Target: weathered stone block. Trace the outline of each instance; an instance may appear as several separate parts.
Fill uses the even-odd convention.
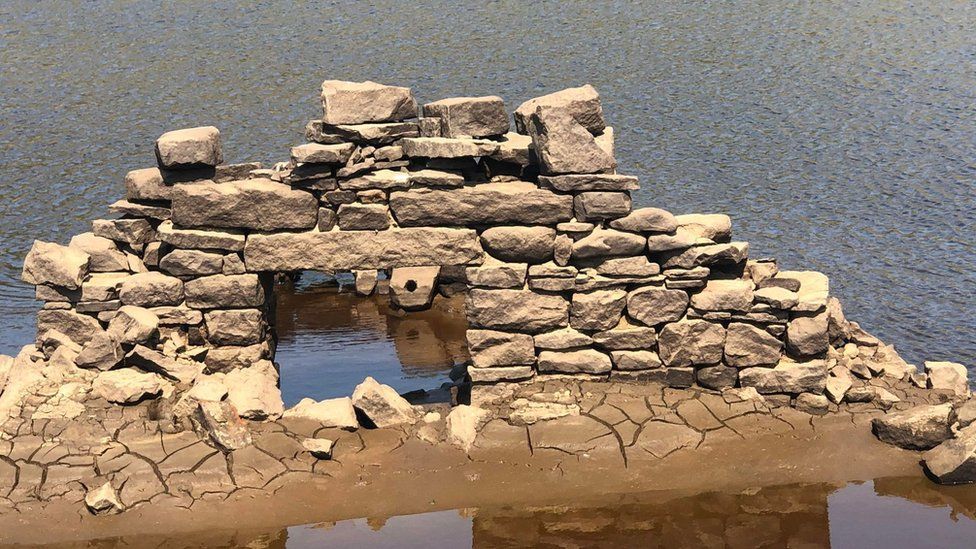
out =
[[[131,200],[158,201],[169,201],[171,197],[173,185],[164,181],[164,177],[158,168],[145,168],[131,171],[127,173],[124,180],[124,184],[126,191],[126,199]]]
[[[798,303],[794,306],[793,311],[800,312],[818,312],[826,307],[829,296],[829,280],[827,276],[815,271],[779,271],[773,279],[787,279],[799,282],[799,288],[797,292]]]
[[[653,348],[657,340],[657,333],[653,328],[631,324],[624,318],[612,329],[595,333],[592,337],[593,341],[598,347],[608,350],[637,350]]]
[[[627,299],[627,316],[647,326],[653,326],[667,322],[673,322],[681,319],[687,309],[689,300],[688,295],[685,291],[652,286],[637,289],[629,293]]]
[[[610,352],[613,363],[615,369],[626,371],[644,370],[658,368],[662,366],[661,360],[656,352],[652,350],[619,350]]]
[[[719,267],[732,267],[741,263],[747,259],[750,246],[745,242],[726,243],[694,246],[676,255],[669,257],[663,264],[663,268],[679,268],[690,269],[698,266]]]
[[[587,347],[593,344],[593,340],[590,336],[571,328],[566,328],[558,330],[534,335],[533,337],[534,344],[537,349],[550,350],[565,350],[583,347]]]
[[[650,263],[645,256],[635,256],[633,257],[628,257],[608,259],[596,265],[595,269],[597,273],[605,276],[622,277],[645,277],[654,276],[660,274],[660,266],[655,263]]]
[[[956,415],[951,404],[947,403],[939,405],[924,405],[893,413],[872,419],[872,430],[879,440],[902,448],[913,450],[928,450],[953,437],[952,425],[955,421]]]
[[[493,259],[478,267],[466,267],[465,272],[469,285],[474,287],[491,288],[522,288],[525,282],[528,265],[524,263],[504,263]]]
[[[419,137],[417,138],[405,138],[400,142],[405,155],[414,158],[450,159],[459,158],[490,156],[498,151],[499,146],[496,142],[487,140],[463,138],[432,137],[428,138]]]
[[[598,145],[591,134],[566,111],[550,107],[540,106],[531,114],[527,130],[533,141],[533,146],[539,159],[541,173],[548,175],[575,173],[596,173],[612,171],[616,166],[616,160]]]
[[[528,100],[519,106],[514,113],[516,127],[519,133],[528,133],[529,119],[539,106],[547,106],[560,109],[566,112],[577,122],[593,134],[602,133],[606,126],[602,112],[602,107],[597,89],[588,84],[581,87],[570,88]]]
[[[175,306],[183,303],[184,293],[184,284],[182,280],[159,272],[147,272],[145,273],[138,273],[128,277],[122,282],[119,291],[119,298],[124,305],[132,305],[142,307]]]
[[[726,330],[719,324],[701,320],[683,320],[678,322],[668,324],[661,330],[658,340],[659,353],[662,360],[668,367],[704,366],[718,364],[722,359],[726,335]]]
[[[604,220],[617,218],[627,215],[631,210],[631,198],[628,192],[601,192],[585,192],[577,194],[574,198],[574,209],[576,219],[582,221]]]
[[[299,163],[332,164],[345,165],[352,155],[356,147],[353,143],[324,144],[316,143],[307,143],[290,148],[291,157],[294,162]]]
[[[328,144],[351,142],[378,146],[385,145],[406,137],[420,137],[420,131],[417,123],[411,122],[371,123],[351,125],[347,124],[335,125],[326,124],[321,120],[312,120],[306,126],[305,136],[310,141]]]
[[[390,207],[398,223],[403,227],[431,225],[464,226],[497,225],[509,224],[518,225],[552,225],[572,218],[572,197],[539,189],[529,182],[511,182],[483,184],[452,190],[419,189],[391,194]]]
[[[444,99],[423,105],[423,112],[425,117],[435,117],[441,119],[441,136],[450,138],[463,137],[472,137],[476,138],[494,136],[505,134],[509,129],[509,120],[502,98],[495,96],[484,97],[461,97]]]
[[[257,275],[253,274],[235,275],[226,275],[220,274],[191,280],[185,283],[186,304],[190,307],[201,309],[234,308],[242,308],[259,307],[265,305],[265,296],[264,289]]]
[[[37,336],[44,334],[50,330],[55,330],[62,333],[79,345],[83,345],[89,341],[94,333],[102,330],[101,326],[97,319],[91,316],[80,314],[72,310],[40,310],[37,314]]]
[[[579,330],[609,330],[618,324],[627,300],[627,292],[623,290],[604,290],[606,291],[578,292],[573,295],[570,310],[570,327]]]
[[[94,233],[89,232],[73,236],[68,247],[87,253],[91,258],[88,269],[92,272],[108,272],[128,270],[128,261],[125,255],[112,240],[94,235]]]
[[[773,336],[766,331],[750,324],[732,322],[728,325],[725,346],[725,363],[732,367],[743,368],[757,366],[774,366],[780,361],[783,344],[779,339]]]
[[[592,349],[584,349],[573,351],[542,351],[538,357],[538,371],[542,373],[554,373],[575,374],[579,373],[594,374],[608,374],[612,368],[612,363],[610,357],[603,353]]]
[[[308,229],[316,226],[318,202],[312,194],[266,179],[251,179],[218,184],[212,183],[184,184],[176,186],[173,196],[173,221],[177,226],[251,229],[266,231],[286,229]]]
[[[253,234],[249,236],[244,252],[246,268],[252,272],[266,271],[329,270],[359,270],[432,265],[476,265],[482,263],[484,255],[476,231],[468,229],[430,228],[410,228],[377,232],[344,231],[266,234]]]
[[[325,80],[321,87],[321,98],[323,109],[323,123],[334,125],[400,121],[418,116],[417,105],[410,88],[384,85],[372,81],[352,82],[333,80]]]
[[[473,289],[467,295],[467,317],[471,327],[532,333],[536,333],[558,329],[568,326],[569,314],[569,302],[561,296],[541,294],[525,290],[495,290]]]
[[[177,169],[197,168],[203,166],[216,166],[223,161],[219,130],[212,126],[207,126],[170,131],[163,134],[156,141],[156,155],[160,168]]]
[[[534,343],[532,335],[511,333],[489,330],[468,330],[466,334],[468,349],[471,355],[472,365],[477,368],[530,365],[534,364],[536,359]]]
[[[199,250],[190,250],[176,249],[169,253],[160,260],[159,265],[160,270],[175,276],[203,276],[221,273],[223,268],[223,254],[206,252]]]
[[[91,258],[89,254],[79,249],[63,246],[58,244],[35,240],[24,262],[21,279],[29,284],[40,285],[48,284],[69,289],[76,289],[81,288],[82,282],[89,269]]]
[[[760,394],[781,393],[797,394],[807,392],[818,394],[822,394],[826,386],[828,371],[825,363],[822,359],[799,363],[783,360],[775,368],[758,367],[739,370],[739,378],[741,387],[754,387]]]
[[[612,220],[609,224],[611,228],[625,231],[645,233],[674,233],[677,229],[677,222],[674,215],[665,210],[657,208],[642,208],[634,210],[624,217]]]
[[[753,302],[753,285],[750,280],[740,279],[732,280],[709,280],[702,291],[691,296],[691,305],[697,309],[705,311],[734,311],[749,312]]]
[[[440,266],[428,266],[424,267],[397,267],[392,270],[389,287],[391,304],[395,307],[409,311],[414,311],[428,308],[432,301],[437,287],[437,283],[440,272]]]
[[[210,343],[220,346],[233,345],[244,346],[258,343],[263,340],[265,328],[264,316],[261,310],[255,309],[242,309],[238,310],[215,310],[206,312],[204,316],[208,333],[207,338]]]
[[[593,232],[573,243],[572,259],[592,259],[619,256],[632,256],[641,254],[645,246],[645,240],[641,235],[609,229],[595,229]]]
[[[812,316],[796,316],[792,318],[787,326],[787,350],[790,355],[796,357],[806,357],[819,356],[826,352],[829,346],[828,323],[828,314],[824,311]]]
[[[339,182],[340,189],[354,191],[370,189],[393,190],[408,189],[412,184],[412,177],[410,173],[391,170],[379,170],[361,176]]]
[[[136,246],[148,243],[156,238],[156,234],[152,226],[148,220],[144,219],[116,219],[112,220],[96,220],[92,222],[92,232],[97,236],[128,244],[132,246]]]
[[[249,367],[254,364],[269,357],[270,351],[266,342],[248,346],[235,346],[215,347],[208,349],[204,362],[208,373],[227,372],[236,369]]]
[[[556,231],[549,227],[489,227],[480,236],[483,247],[492,256],[506,262],[537,264],[552,260]]]
[[[341,230],[384,230],[390,227],[391,222],[389,212],[389,208],[384,204],[371,204],[353,203],[341,205],[338,210],[338,224]]]
[[[731,219],[728,215],[722,214],[686,214],[676,216],[676,221],[679,229],[683,230],[694,238],[705,238],[717,242],[726,242],[730,240],[732,234]]]
[[[243,251],[245,244],[245,235],[233,232],[210,230],[184,229],[176,229],[171,221],[164,221],[157,228],[157,235],[160,240],[177,248],[196,249],[213,249],[229,251]]]

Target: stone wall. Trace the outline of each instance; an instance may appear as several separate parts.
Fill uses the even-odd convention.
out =
[[[807,409],[822,410],[844,398],[853,376],[891,375],[933,385],[887,347],[845,319],[823,273],[780,270],[773,259],[749,259],[749,244],[732,240],[732,224],[727,214],[675,214],[656,208],[632,209],[631,193],[639,188],[637,177],[617,173],[613,128],[606,124],[599,96],[592,86],[568,89],[525,102],[514,111],[514,132],[501,97],[451,98],[418,107],[409,88],[326,80],[321,88],[323,115],[304,128],[308,142],[291,148],[289,161],[266,168],[257,163],[223,164],[219,130],[207,126],[164,133],[155,144],[158,167],[133,170],[125,178],[125,199],[110,205],[119,218],[94,220],[91,231],[72,238],[67,246],[36,241],[25,261],[23,276],[44,303],[38,317],[37,359],[66,362],[91,372],[93,394],[118,405],[158,397],[177,408],[210,380],[220,380],[235,411],[247,419],[275,418],[283,412],[274,360],[273,285],[275,274],[305,270],[352,271],[360,294],[372,293],[379,269],[389,274],[391,305],[411,312],[429,306],[436,293],[467,291],[469,378],[477,386],[556,375],[590,376],[709,388],[748,387]]]

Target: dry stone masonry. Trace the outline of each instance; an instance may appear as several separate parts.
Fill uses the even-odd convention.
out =
[[[73,418],[149,401],[153,415],[169,432],[194,431],[219,451],[236,451],[253,443],[247,422],[302,417],[333,427],[358,429],[357,413],[377,427],[423,423],[422,414],[387,387],[369,378],[349,400],[305,401],[285,412],[275,363],[274,280],[277,274],[306,270],[354,272],[359,294],[373,293],[379,272],[389,277],[391,306],[411,312],[428,307],[437,293],[466,292],[471,403],[486,403],[518,386],[554,379],[608,380],[711,392],[746,391],[776,405],[822,415],[848,403],[873,402],[887,410],[900,398],[871,381],[880,378],[938,392],[946,403],[878,421],[878,437],[905,447],[939,452],[937,477],[957,481],[976,465],[976,432],[969,426],[954,438],[958,404],[969,398],[966,369],[952,363],[929,363],[921,372],[901,359],[894,350],[846,319],[825,275],[817,272],[781,270],[774,259],[751,259],[749,244],[734,239],[727,214],[674,214],[658,208],[632,208],[638,177],[617,173],[613,128],[607,125],[597,90],[587,85],[532,99],[515,108],[513,129],[504,101],[498,96],[449,98],[418,106],[410,88],[328,80],[321,87],[322,116],[306,124],[305,142],[290,149],[290,160],[267,168],[258,163],[224,164],[219,130],[205,127],[166,132],[154,144],[158,166],[130,171],[125,177],[125,198],[109,206],[120,217],[98,220],[66,245],[36,241],[25,259],[22,280],[36,286],[39,310],[37,340],[16,358],[0,357],[0,419]],[[501,416],[521,425],[574,414],[578,405],[521,398]],[[449,418],[451,439],[468,448],[487,419],[482,409],[461,408]],[[97,513],[117,509],[112,490],[97,486],[88,505]],[[332,440],[310,439],[302,444],[317,457],[332,456]],[[44,385],[44,398],[25,398]]]

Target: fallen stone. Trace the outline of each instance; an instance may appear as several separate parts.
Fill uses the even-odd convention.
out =
[[[223,254],[207,252],[200,250],[193,250],[175,249],[163,257],[158,264],[160,270],[175,276],[203,276],[222,273],[223,269]]]
[[[802,393],[796,396],[795,404],[795,408],[799,411],[814,415],[825,415],[829,410],[829,401],[827,397],[823,395],[810,393]]]
[[[466,330],[466,339],[473,366],[479,368],[509,366],[531,365],[536,362],[535,347],[532,336],[525,334],[519,334],[488,330],[472,330]]]
[[[487,252],[494,257],[507,262],[536,264],[552,260],[556,231],[549,227],[523,227],[519,226],[505,227],[489,227],[480,236],[482,245]]]
[[[447,416],[445,424],[447,441],[451,444],[460,448],[466,452],[470,450],[481,428],[492,416],[490,411],[477,407],[463,404],[454,407]]]
[[[156,140],[155,149],[157,160],[160,168],[171,169],[180,169],[197,168],[203,166],[216,166],[223,162],[219,130],[212,126],[205,126],[171,131],[164,133]]]
[[[724,355],[726,364],[738,368],[744,368],[758,366],[774,366],[779,362],[783,345],[781,341],[764,330],[750,324],[735,322],[728,324]]]
[[[955,436],[923,454],[922,461],[927,474],[937,482],[941,484],[963,484],[976,482],[976,424],[960,430]]]
[[[182,280],[159,272],[136,273],[126,278],[119,288],[119,298],[124,305],[130,305],[142,307],[177,306],[184,301],[184,284]]]
[[[574,210],[576,219],[583,221],[608,220],[624,216],[631,212],[631,199],[629,193],[623,192],[616,192],[597,191],[593,192],[583,192],[574,196]]]
[[[467,137],[472,137],[476,138],[503,135],[509,131],[509,121],[502,98],[495,96],[484,97],[461,97],[445,99],[426,104],[423,108],[424,117],[435,117],[441,120],[441,136],[450,138]]]
[[[244,254],[248,272],[266,271],[283,272],[303,270],[333,271],[340,270],[360,270],[432,265],[466,265],[481,264],[484,255],[476,231],[468,229],[430,228],[396,229],[375,233],[369,232],[347,231],[265,234],[249,235]]]
[[[607,291],[578,292],[573,295],[570,310],[570,327],[579,330],[608,330],[616,326],[620,320],[629,295],[625,290],[605,290]]]
[[[750,310],[753,302],[753,285],[751,281],[742,279],[726,280],[708,280],[704,289],[700,292],[691,296],[691,304],[694,308],[705,311],[737,311],[746,312]]]
[[[355,408],[367,418],[378,428],[384,428],[407,424],[411,425],[417,422],[419,418],[418,412],[390,386],[380,384],[373,378],[368,376],[356,387],[352,396],[352,402]]]
[[[432,302],[435,293],[440,272],[440,267],[399,267],[393,269],[390,279],[389,290],[391,304],[395,307],[408,311],[415,311],[428,308]]]
[[[324,427],[338,428],[349,431],[353,431],[359,429],[359,424],[352,401],[349,397],[344,397],[317,401],[306,397],[294,406],[283,413],[283,418],[302,418],[316,421]]]
[[[48,284],[69,289],[76,289],[81,288],[82,282],[88,271],[91,259],[90,255],[82,250],[51,243],[35,240],[24,262],[21,280],[30,284],[39,285]]]
[[[448,159],[489,156],[497,152],[499,145],[495,142],[487,140],[463,138],[431,137],[419,137],[415,138],[404,138],[400,143],[406,156],[414,158],[437,158]]]
[[[255,309],[233,309],[229,310],[213,310],[205,313],[204,317],[207,328],[207,340],[215,345],[249,345],[261,342],[264,338],[265,332],[264,316],[261,310]]]
[[[199,362],[186,358],[173,358],[153,349],[137,344],[125,358],[126,366],[134,366],[147,372],[158,374],[168,379],[185,384],[192,384],[202,375],[203,366]]]
[[[843,402],[848,391],[852,388],[853,382],[849,374],[847,375],[842,375],[829,377],[826,382],[825,393],[830,400],[836,404]]]
[[[681,319],[684,315],[689,302],[688,294],[681,290],[675,290],[652,286],[637,289],[628,294],[626,311],[629,317],[648,326],[655,326],[667,322],[673,322]]]
[[[510,330],[529,333],[538,333],[567,327],[569,319],[569,301],[558,295],[547,295],[525,290],[497,290],[471,289],[466,300],[468,322],[472,328],[481,328],[501,330]]]
[[[339,164],[344,165],[351,157],[356,147],[353,143],[325,144],[315,143],[308,143],[298,146],[292,147],[290,152],[293,163]]]
[[[171,385],[157,374],[140,372],[131,368],[124,368],[102,372],[93,380],[92,389],[93,394],[115,404],[131,404],[146,399],[157,398],[165,392],[172,390]]]
[[[526,129],[533,140],[533,147],[539,160],[540,171],[547,175],[577,173],[595,173],[612,171],[616,166],[616,161],[599,146],[589,131],[577,122],[572,115],[563,109],[544,106],[538,106],[531,115]]]
[[[199,435],[208,439],[218,448],[227,451],[237,450],[248,446],[252,443],[252,438],[246,424],[241,418],[232,404],[226,400],[220,401],[203,400],[197,403],[196,407],[189,418],[194,429]]]
[[[783,393],[796,394],[807,392],[817,394],[822,394],[826,386],[827,377],[827,369],[823,360],[814,360],[807,362],[799,363],[782,360],[775,368],[757,367],[742,369],[739,373],[739,379],[741,387],[753,387],[761,394]]]
[[[267,360],[262,360],[246,368],[233,370],[227,373],[223,380],[228,392],[227,400],[235,407],[241,418],[256,420],[276,419],[282,415],[284,408],[281,393],[278,387],[278,373],[273,363]]]
[[[574,351],[542,351],[538,356],[537,368],[540,373],[552,373],[575,374],[583,373],[590,374],[608,374],[612,368],[612,361],[608,355],[592,349],[583,349]]]
[[[660,357],[666,366],[673,367],[704,366],[718,364],[722,359],[726,335],[726,330],[719,324],[701,320],[683,320],[666,324],[659,333],[658,344]]]
[[[96,236],[89,232],[73,236],[69,244],[69,248],[79,250],[90,256],[89,271],[94,272],[115,272],[128,270],[128,261],[125,255],[112,240]]]
[[[372,81],[352,82],[333,80],[325,80],[321,87],[321,98],[323,109],[323,123],[335,125],[386,122],[397,122],[418,116],[417,105],[410,88],[384,85]]]
[[[119,364],[124,359],[124,353],[118,340],[113,333],[99,330],[94,333],[89,341],[83,345],[82,349],[75,359],[75,364],[80,368],[104,370],[109,370]]]
[[[95,515],[105,515],[121,513],[126,509],[120,501],[117,493],[110,482],[104,482],[104,483],[87,491],[84,499],[85,505],[89,512]]]
[[[819,356],[826,352],[830,344],[828,332],[828,316],[825,311],[813,316],[794,316],[787,326],[787,351],[791,356],[800,357]]]
[[[642,253],[646,242],[644,238],[636,234],[610,229],[604,229],[596,228],[593,232],[577,241],[573,244],[572,253],[572,259],[592,259],[619,256],[634,256]]]
[[[531,99],[521,104],[514,113],[515,123],[518,133],[528,134],[529,119],[539,106],[547,106],[560,109],[567,113],[578,123],[594,135],[603,132],[606,126],[603,116],[599,95],[596,89],[588,84],[581,87],[570,88],[539,97]]]
[[[955,420],[955,414],[951,404],[919,406],[910,409],[877,417],[872,420],[872,430],[879,440],[902,448],[914,450],[928,450],[953,437],[951,426]]]
[[[961,364],[949,362],[937,362],[927,361],[924,363],[925,371],[928,377],[927,387],[933,389],[951,390],[956,396],[969,398],[970,392],[968,381],[968,370]]]
[[[245,235],[237,233],[211,230],[185,229],[178,229],[174,228],[172,221],[164,221],[157,228],[157,235],[160,240],[176,248],[197,249],[211,249],[238,252],[243,250],[245,246]]]
[[[450,226],[516,225],[552,225],[572,218],[572,197],[540,189],[531,183],[518,181],[505,183],[487,183],[452,190],[418,189],[391,193],[390,208],[400,227],[439,225]]]
[[[267,179],[249,179],[224,183],[197,183],[176,185],[172,198],[173,210],[172,221],[177,226],[188,228],[204,227],[246,229],[265,231],[288,229],[310,229],[317,224],[318,202],[313,194]]]
[[[705,238],[717,242],[726,242],[730,240],[732,235],[731,220],[729,216],[724,214],[688,214],[675,217],[679,230],[682,230],[694,238]]]
[[[97,319],[91,316],[80,314],[70,310],[40,310],[37,314],[37,334],[43,334],[51,330],[56,330],[67,336],[70,340],[79,345],[83,345],[89,341],[94,334],[102,329]]]
[[[263,286],[258,276],[254,274],[234,275],[224,275],[220,274],[190,280],[185,285],[186,306],[199,309],[249,307],[262,307],[265,302],[265,295]]]
[[[303,448],[307,451],[314,457],[321,460],[331,460],[335,442],[331,439],[319,438],[307,438],[302,441]]]

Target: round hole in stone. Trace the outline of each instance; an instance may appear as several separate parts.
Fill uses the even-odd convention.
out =
[[[412,292],[416,291],[418,286],[416,281],[414,280],[408,280],[405,284],[405,288],[408,292]]]

